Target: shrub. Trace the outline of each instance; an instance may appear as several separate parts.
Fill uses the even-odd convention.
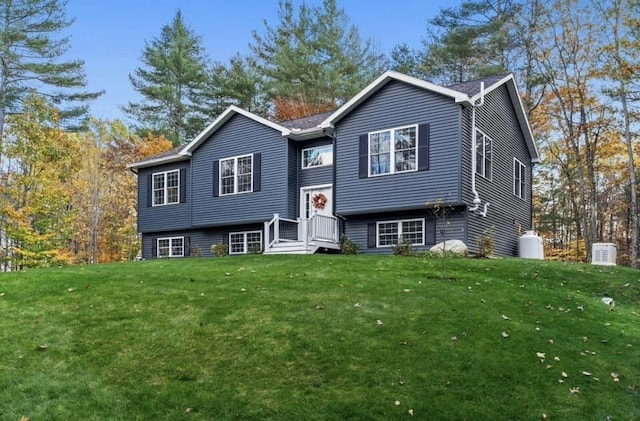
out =
[[[477,241],[479,252],[480,257],[486,257],[490,256],[493,252],[495,247],[494,233],[492,229],[488,228],[484,232],[483,234],[478,236]]]
[[[224,243],[219,243],[217,244],[213,244],[211,247],[211,252],[213,256],[217,257],[221,257],[225,256],[229,254],[229,245]]]
[[[249,254],[262,254],[262,248],[260,245],[254,244],[256,245],[252,245],[249,250]]]
[[[393,254],[395,255],[406,256],[415,256],[415,253],[409,240],[402,238],[401,238],[399,242],[395,245],[393,249]]]
[[[354,255],[358,254],[360,249],[359,245],[352,240],[344,234],[340,238],[340,249],[343,254],[348,255]]]
[[[193,247],[192,247],[190,251],[190,256],[193,257],[199,257],[202,255],[202,251],[201,247],[197,246]]]

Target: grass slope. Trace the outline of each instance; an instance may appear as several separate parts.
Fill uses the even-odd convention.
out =
[[[521,260],[448,260],[444,280],[441,276],[441,260],[395,257],[313,255],[309,256],[252,256],[216,259],[161,260],[123,264],[61,268],[0,275],[0,420],[134,419],[405,419],[512,419],[595,419],[640,420],[640,274],[629,269]],[[613,310],[599,300],[606,292],[617,304]]]

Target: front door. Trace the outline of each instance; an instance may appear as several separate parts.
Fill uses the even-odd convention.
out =
[[[312,215],[315,210],[320,215],[332,216],[332,186],[329,185],[322,186],[306,187],[301,189],[301,205],[300,214],[301,218],[309,219]]]

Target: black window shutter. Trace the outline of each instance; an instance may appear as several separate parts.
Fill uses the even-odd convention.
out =
[[[370,248],[376,248],[377,240],[377,230],[376,223],[372,222],[368,224],[367,229],[367,247]]]
[[[184,256],[187,257],[191,255],[191,251],[190,249],[191,245],[191,241],[190,236],[185,236],[184,239]]]
[[[369,163],[368,144],[368,134],[363,134],[359,136],[359,178],[367,178],[369,170],[368,167]]]
[[[261,190],[261,153],[254,153],[253,156],[253,192],[257,192]]]
[[[151,207],[153,203],[153,185],[152,187],[153,179],[153,174],[148,174],[147,181],[147,207]]]
[[[229,233],[228,231],[224,231],[222,234],[222,243],[225,244],[229,244]]]
[[[219,161],[214,159],[213,164],[213,175],[212,179],[213,187],[213,197],[218,197],[219,195]]]
[[[436,245],[436,218],[425,218],[425,245]]]
[[[186,168],[181,168],[179,174],[180,182],[179,187],[180,191],[179,192],[180,199],[180,203],[186,203]]]
[[[152,238],[151,240],[152,248],[151,252],[151,256],[150,256],[152,259],[157,257],[157,240],[156,238]]]
[[[430,130],[430,124],[420,124],[418,127],[418,170],[420,171],[429,170],[429,152]]]

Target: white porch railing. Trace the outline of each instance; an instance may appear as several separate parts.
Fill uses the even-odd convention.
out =
[[[297,241],[302,242],[305,248],[310,242],[319,241],[339,243],[338,222],[336,216],[321,215],[314,211],[310,218],[298,218],[295,220],[283,218],[276,213],[272,219],[264,223],[264,243],[265,251],[270,249],[275,245],[281,242],[293,242]]]

